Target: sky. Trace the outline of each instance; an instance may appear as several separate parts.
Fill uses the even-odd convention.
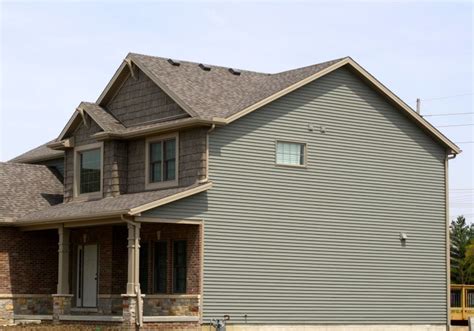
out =
[[[95,101],[128,52],[133,52],[266,72],[276,72],[349,55],[410,105],[415,108],[415,99],[421,98],[421,114],[454,142],[458,142],[463,152],[449,163],[449,171],[451,219],[463,213],[469,221],[474,222],[474,125],[474,114],[454,114],[474,112],[473,77],[473,33],[473,2],[383,1],[329,1],[192,2],[124,1],[48,1],[2,1],[0,7],[0,161],[5,161],[58,136],[80,101]],[[428,116],[432,114],[451,114],[447,116]]]

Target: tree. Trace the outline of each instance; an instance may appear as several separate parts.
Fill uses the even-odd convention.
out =
[[[451,222],[450,229],[450,244],[451,278],[451,283],[458,284],[471,284],[473,280],[474,270],[474,231],[473,224],[467,226],[465,216],[459,215],[456,220]]]

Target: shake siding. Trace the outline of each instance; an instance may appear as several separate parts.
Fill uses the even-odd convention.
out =
[[[171,118],[182,117],[188,116],[186,112],[183,110],[150,79],[141,71],[137,67],[136,72],[136,79],[128,77],[112,100],[108,103],[106,107],[108,111],[126,126],[132,126],[147,122],[160,120],[164,121]]]
[[[210,136],[210,177],[215,186],[209,191],[154,210],[146,214],[168,218],[192,218],[205,220],[204,295],[204,320],[230,314],[232,323],[285,324],[403,324],[416,323],[446,324],[446,284],[444,150],[421,130],[350,72],[342,68],[224,127],[216,129]],[[308,144],[308,168],[275,167],[275,143],[277,139],[302,141]],[[399,239],[400,232],[407,233],[408,239],[404,248]],[[319,132],[320,125],[326,127],[326,133]],[[314,125],[314,131],[308,131],[308,124]]]

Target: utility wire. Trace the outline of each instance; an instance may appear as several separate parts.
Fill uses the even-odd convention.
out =
[[[470,123],[472,124],[459,124],[449,125],[437,126],[438,128],[443,127],[457,127],[472,126],[474,125],[474,123]]]
[[[465,93],[463,94],[451,95],[439,97],[423,99],[420,100],[424,101],[439,100],[443,99],[459,97],[464,96],[473,95],[474,93]]]
[[[474,112],[466,112],[464,113],[451,113],[435,114],[425,114],[421,115],[424,117],[437,116],[448,116],[461,115],[474,114]]]
[[[465,144],[474,143],[474,141],[464,141],[460,142],[454,142],[457,144]]]

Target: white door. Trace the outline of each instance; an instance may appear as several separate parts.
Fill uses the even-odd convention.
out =
[[[77,307],[96,307],[97,303],[97,287],[98,259],[97,261],[98,253],[98,248],[96,244],[89,244],[89,245],[78,246],[77,271],[77,294],[76,303]]]

